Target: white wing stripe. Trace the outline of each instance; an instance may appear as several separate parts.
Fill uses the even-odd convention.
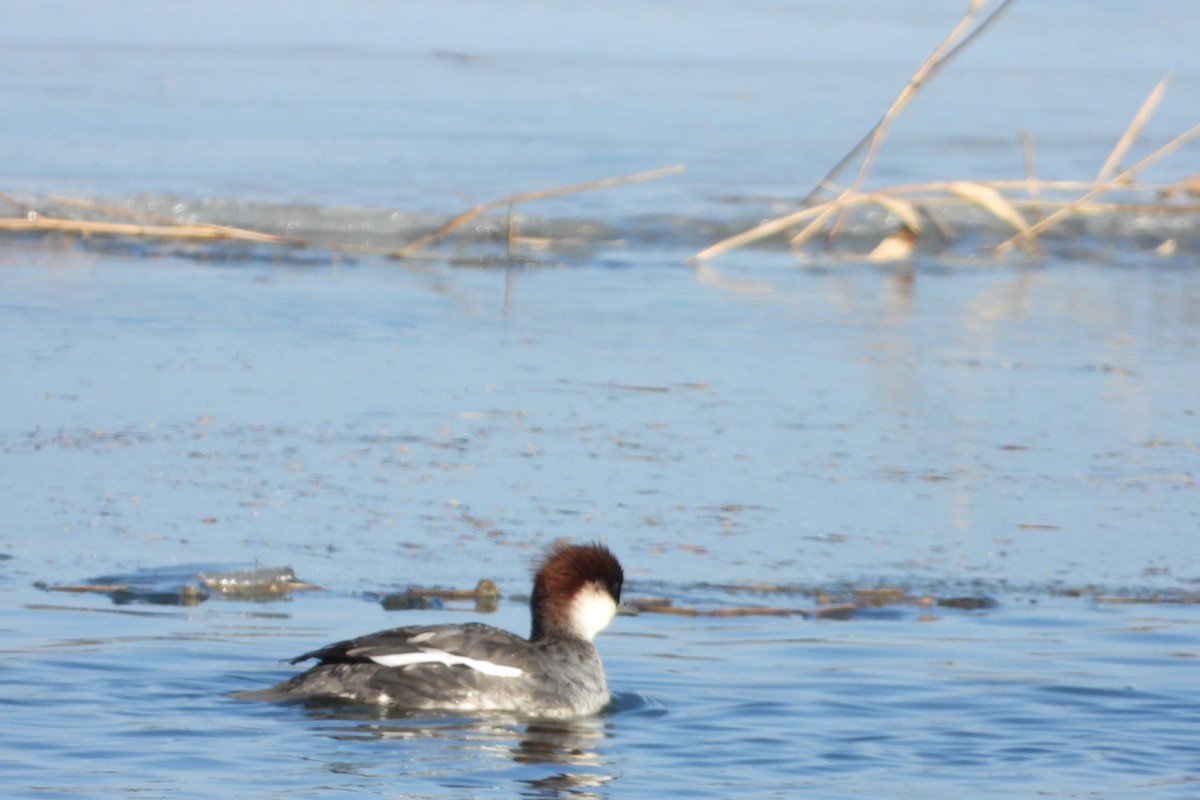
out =
[[[471,658],[431,648],[417,652],[371,656],[372,661],[383,666],[394,667],[416,664],[431,663],[438,663],[450,666],[462,665],[488,675],[503,677],[517,677],[523,674],[523,669]]]

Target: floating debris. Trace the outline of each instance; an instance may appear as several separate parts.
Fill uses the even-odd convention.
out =
[[[231,570],[200,569],[193,567],[150,568],[126,575],[98,577],[81,584],[49,584],[38,581],[35,587],[48,591],[107,594],[116,604],[143,603],[157,605],[194,606],[214,596],[224,599],[258,601],[276,600],[294,591],[318,590],[323,587],[297,580],[291,567],[258,568]]]
[[[493,580],[481,579],[473,589],[454,589],[411,587],[402,592],[382,594],[374,594],[385,610],[409,610],[444,609],[446,602],[461,601],[473,601],[475,611],[479,613],[491,613],[495,611],[501,595],[497,584]]]
[[[298,581],[291,567],[280,568],[260,568],[222,572],[202,572],[197,575],[204,587],[232,599],[269,599],[295,591],[309,591],[324,588],[319,585]]]
[[[1101,587],[1093,585],[1071,587],[1060,587],[1053,590],[1053,594],[1064,597],[1089,598],[1096,602],[1111,604],[1150,604],[1181,605],[1200,604],[1200,592],[1180,587],[1158,590],[1143,590],[1114,587]]]
[[[984,596],[965,596],[967,597],[935,598],[936,605],[940,607],[946,607],[955,608],[963,610],[977,610],[994,608],[999,604],[996,600],[992,598]]]
[[[823,619],[843,621],[852,619],[855,614],[858,610],[858,607],[852,604],[839,604],[835,605],[825,606],[817,609],[812,612],[812,617],[816,619]]]
[[[1158,593],[1144,596],[1134,595],[1097,594],[1093,596],[1097,602],[1115,604],[1200,604],[1200,594],[1180,594],[1166,595]]]
[[[760,605],[752,606],[738,606],[709,609],[700,609],[693,606],[677,606],[668,598],[632,598],[624,604],[638,613],[653,613],[684,616],[724,618],[731,617],[760,616],[778,616],[782,617],[799,616],[806,618],[843,620],[851,618],[857,607],[852,604],[841,604],[813,609],[793,608]]]
[[[704,612],[704,616],[722,617],[761,616],[790,616],[795,615],[810,616],[812,612],[801,609],[793,609],[765,606],[738,606],[740,607],[720,608]]]
[[[727,617],[750,616],[798,616],[811,619],[846,620],[854,618],[861,610],[901,606],[936,607],[952,608],[969,611],[985,610],[997,607],[998,601],[986,595],[972,595],[941,597],[930,595],[916,595],[901,587],[892,586],[874,587],[858,587],[835,591],[793,584],[753,583],[749,584],[702,584],[701,588],[718,590],[732,594],[742,593],[810,596],[816,604],[813,608],[762,604],[705,609],[686,605],[676,606],[669,597],[652,597],[629,599],[625,605],[635,613],[655,613],[686,616]]]
[[[385,594],[375,593],[367,593],[368,598],[377,599],[380,604],[385,611],[438,610],[445,609],[445,604],[441,598],[437,596],[414,594],[407,592]]]
[[[650,598],[644,599],[633,598],[622,604],[637,614],[644,613],[653,613],[683,616],[697,616],[699,613],[695,607],[687,606],[675,606],[669,598]]]
[[[861,588],[853,590],[854,605],[861,607],[882,607],[901,604],[906,604],[912,600],[906,591],[900,588],[892,587],[882,588]]]

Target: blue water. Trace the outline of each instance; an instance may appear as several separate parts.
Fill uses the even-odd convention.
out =
[[[119,11],[66,0],[10,8],[0,30],[1,190],[35,202],[64,191],[181,214],[217,206],[229,221],[285,228],[301,217],[347,237],[397,210],[444,214],[493,196],[680,162],[688,171],[673,179],[544,202],[536,212],[599,226],[585,246],[522,259],[401,261],[313,250],[11,236],[0,243],[0,504],[0,793],[10,797],[260,797],[362,794],[402,797],[1196,797],[1200,776],[1198,465],[1200,279],[1186,219],[1174,257],[1141,242],[1068,232],[1045,259],[1003,264],[925,254],[896,269],[841,261],[803,266],[783,249],[738,251],[706,270],[683,264],[715,227],[803,193],[876,118],[963,4],[679,3],[598,6],[451,4],[124,4]],[[607,541],[626,565],[629,597],[664,597],[701,615],[620,615],[598,641],[616,698],[607,714],[576,721],[430,718],[234,702],[226,691],[266,685],[293,671],[281,660],[332,640],[385,627],[476,618],[461,602],[443,610],[384,612],[377,593],[494,579],[507,597],[485,621],[524,632],[528,565],[557,536]],[[1018,128],[1035,137],[1040,175],[1090,179],[1148,90],[1168,70],[1173,83],[1139,153],[1190,126],[1200,102],[1194,3],[1021,3],[929,87],[890,135],[875,180],[1020,176]],[[257,602],[212,597],[192,606],[118,602],[104,594],[46,590],[144,570],[176,579],[198,565],[288,567],[320,589]],[[806,610],[851,599],[860,587],[904,589],[906,600],[835,619],[703,614],[753,604]],[[669,216],[671,236],[627,236],[630,217]],[[1197,171],[1194,144],[1156,173],[1166,181]],[[993,599],[975,611],[938,606],[924,597]]]
[[[355,599],[313,599],[288,604],[284,618],[256,616],[258,610],[220,602],[185,611],[152,610],[132,615],[89,599],[5,609],[3,624],[22,627],[6,636],[4,782],[8,796],[210,796],[215,791],[258,797],[358,793],[408,797],[617,796],[784,797],[804,792],[826,797],[1194,796],[1200,752],[1194,732],[1200,701],[1194,678],[1197,653],[1194,609],[1174,606],[1098,606],[1083,600],[1012,599],[996,611],[868,616],[852,622],[744,619],[719,622],[660,616],[619,617],[600,641],[617,702],[602,716],[575,721],[404,719],[371,712],[316,710],[244,703],[219,696],[225,689],[259,685],[286,672],[273,658],[347,631],[391,624],[397,619]],[[523,627],[522,609],[507,603],[494,621]]]
[[[530,0],[502,5],[463,0],[427,5],[351,0],[331,11],[321,3],[219,2],[169,7],[141,0],[114,10],[75,0],[55,0],[9,8],[0,35],[0,95],[10,112],[0,150],[6,190],[59,191],[95,196],[154,193],[458,212],[462,203],[682,162],[685,176],[611,194],[562,199],[553,207],[597,215],[702,211],[727,196],[802,196],[881,115],[917,65],[958,20],[967,5],[959,0],[901,4],[872,0],[849,10],[824,0],[576,5]],[[1052,179],[1091,180],[1151,88],[1169,72],[1172,86],[1133,153],[1136,158],[1196,123],[1200,76],[1192,55],[1200,8],[1186,0],[1151,0],[1133,6],[1114,0],[1071,0],[1056,3],[1018,2],[997,25],[933,80],[892,128],[869,185],[935,180],[1024,177],[1019,130],[1035,140],[1037,174]],[[1144,178],[1175,180],[1195,170],[1195,145],[1187,158],[1166,161]]]
[[[360,792],[407,796],[790,796],[803,789],[824,796],[1192,796],[1198,771],[1197,605],[1107,603],[1093,594],[1193,594],[1197,578],[1193,360],[1200,295],[1194,272],[1062,264],[1038,273],[922,274],[916,296],[899,302],[874,268],[829,275],[763,270],[777,291],[750,298],[713,289],[671,263],[541,272],[438,271],[435,280],[386,267],[292,270],[270,265],[239,267],[32,253],[4,268],[3,383],[11,399],[3,433],[6,524],[0,570],[5,790],[10,796],[211,795],[214,785],[242,796]],[[558,535],[609,541],[626,563],[632,596],[663,596],[705,610],[751,605],[814,608],[813,590],[884,584],[940,596],[987,595],[999,605],[979,612],[905,605],[863,611],[847,622],[745,617],[620,616],[601,641],[618,704],[608,715],[575,723],[391,719],[235,703],[223,691],[269,684],[289,672],[279,660],[336,638],[399,624],[467,618],[461,611],[385,612],[360,593],[495,579],[509,596],[527,590],[525,572],[539,548]],[[137,568],[216,562],[289,566],[326,589],[263,604],[213,599],[190,608],[114,604],[106,597],[37,590]],[[489,621],[520,631],[529,624],[521,603],[507,600]],[[732,592],[726,585],[790,584],[793,593]]]

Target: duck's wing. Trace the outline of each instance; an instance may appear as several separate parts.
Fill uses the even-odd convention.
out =
[[[373,663],[387,667],[402,667],[417,665],[465,666],[482,673],[507,677],[515,677],[529,672],[537,666],[535,654],[527,641],[509,632],[478,623],[461,625],[441,626],[413,626],[386,630],[335,643],[291,659],[293,663],[315,658],[323,664],[356,663]]]

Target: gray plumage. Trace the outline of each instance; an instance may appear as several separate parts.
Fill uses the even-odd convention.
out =
[[[292,664],[316,657],[320,662],[305,672],[267,689],[235,693],[238,698],[270,701],[343,700],[417,710],[516,711],[537,709],[539,715],[571,716],[592,713],[603,707],[609,699],[603,668],[595,647],[589,642],[550,637],[533,643],[507,631],[477,623],[452,626],[417,626],[388,630],[333,644],[295,658]],[[371,660],[394,655],[427,653],[432,649],[486,663],[522,670],[520,676],[498,677],[466,665],[449,665],[428,661],[399,666],[384,666]],[[433,633],[431,637],[414,644],[412,638]]]
[[[239,699],[294,702],[339,700],[415,710],[508,711],[544,716],[571,716],[595,713],[610,701],[603,666],[590,638],[609,622],[619,600],[624,575],[616,558],[602,545],[552,547],[536,574],[531,602],[532,630],[530,640],[481,623],[400,627],[338,642],[291,659],[293,664],[314,658],[319,662],[305,672],[266,689],[233,693]]]

